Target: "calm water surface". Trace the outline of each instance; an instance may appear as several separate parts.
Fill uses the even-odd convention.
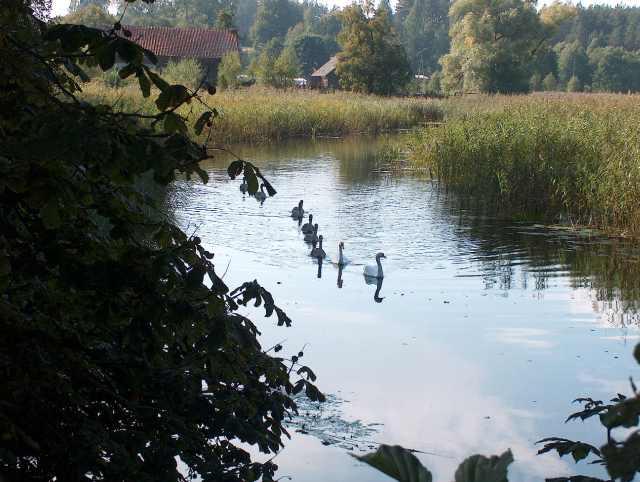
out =
[[[291,328],[279,328],[260,311],[248,311],[262,330],[264,347],[285,339],[285,351],[296,352],[306,344],[304,360],[317,374],[320,389],[341,399],[340,412],[344,420],[383,424],[371,438],[378,442],[401,445],[430,453],[419,456],[438,481],[450,480],[457,464],[472,453],[497,454],[511,447],[516,460],[511,469],[511,481],[539,480],[546,475],[565,475],[578,469],[597,476],[599,469],[582,463],[580,467],[552,455],[536,456],[535,440],[554,434],[601,444],[605,437],[595,422],[563,424],[575,397],[585,395],[606,399],[617,392],[629,393],[628,375],[639,375],[630,353],[638,339],[638,301],[640,297],[640,249],[624,242],[576,236],[563,231],[523,224],[505,224],[463,208],[424,179],[388,173],[375,155],[382,140],[364,138],[352,140],[301,141],[261,148],[239,147],[237,153],[256,162],[279,192],[262,205],[239,192],[240,180],[230,181],[226,174],[227,158],[205,164],[212,183],[179,182],[174,202],[178,220],[189,233],[197,233],[214,252],[217,269],[230,287],[255,278],[269,290],[295,323]],[[317,437],[296,434],[275,460],[280,466],[279,476],[290,475],[294,481],[379,481],[390,480],[354,460],[344,448],[323,445]],[[354,263],[342,272],[340,287],[336,267],[325,261],[320,273],[296,224],[288,215],[300,198],[319,224],[328,256],[336,259],[338,241],[345,241],[345,253]],[[378,251],[386,253],[385,278],[375,302],[376,286],[365,284],[361,264],[372,264]]]

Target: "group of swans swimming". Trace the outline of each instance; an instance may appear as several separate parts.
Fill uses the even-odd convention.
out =
[[[301,230],[304,235],[304,241],[313,245],[310,256],[319,260],[319,262],[326,259],[327,255],[323,248],[323,236],[318,234],[318,224],[313,222],[313,215],[309,213],[308,222],[302,225]],[[380,252],[375,256],[376,265],[365,265],[363,271],[364,276],[368,278],[381,280],[384,276],[381,259],[385,258],[384,253]],[[340,241],[338,244],[338,255],[336,263],[341,269],[352,262],[344,254],[344,242]],[[305,214],[303,206],[303,200],[300,200],[298,204],[291,211],[291,217],[301,222]]]

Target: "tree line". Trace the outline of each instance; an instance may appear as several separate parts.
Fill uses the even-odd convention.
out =
[[[279,87],[289,84],[297,76],[307,77],[332,56],[338,54],[340,78],[343,88],[383,94],[421,89],[430,93],[487,92],[523,92],[540,90],[595,91],[627,92],[640,90],[640,7],[578,6],[556,3],[537,9],[534,0],[399,0],[394,10],[388,0],[380,0],[376,6],[369,1],[332,9],[314,0],[157,0],[154,4],[122,2],[120,9],[127,5],[125,23],[146,25],[230,27],[237,28],[243,45],[249,47],[240,67],[262,82]],[[106,13],[107,0],[74,0],[72,15],[96,16],[96,9]]]

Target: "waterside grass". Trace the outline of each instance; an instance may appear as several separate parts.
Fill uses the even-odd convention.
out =
[[[221,92],[213,96],[204,95],[203,100],[209,105],[216,108],[222,115],[215,120],[212,141],[219,143],[260,143],[294,137],[341,136],[358,133],[375,134],[401,129],[409,129],[441,118],[442,114],[438,101],[422,99],[388,98],[341,92],[330,93],[302,90],[277,90],[258,87]],[[93,103],[104,103],[129,112],[149,113],[154,111],[153,95],[145,100],[136,86],[112,87],[97,81],[84,85],[82,98]],[[181,113],[194,121],[204,109],[200,104],[193,103],[181,109]]]
[[[576,95],[546,96],[534,95],[515,97],[483,97],[446,101],[447,121],[440,127],[428,129],[414,138],[410,147],[410,156],[414,166],[424,168],[448,188],[507,217],[530,220],[537,219],[566,222],[592,226],[622,235],[640,237],[640,96],[624,95]]]

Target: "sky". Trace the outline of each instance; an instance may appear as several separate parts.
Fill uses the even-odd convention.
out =
[[[640,0],[582,0],[581,2],[584,6],[595,4],[606,4],[613,5],[620,4],[630,6],[640,6]],[[54,15],[63,15],[67,13],[70,1],[71,0],[53,0],[53,11]],[[338,6],[344,6],[353,2],[353,0],[321,0],[321,2],[331,6],[337,5]],[[538,2],[541,4],[550,3],[551,0],[545,0]],[[393,0],[392,3],[396,3]]]

